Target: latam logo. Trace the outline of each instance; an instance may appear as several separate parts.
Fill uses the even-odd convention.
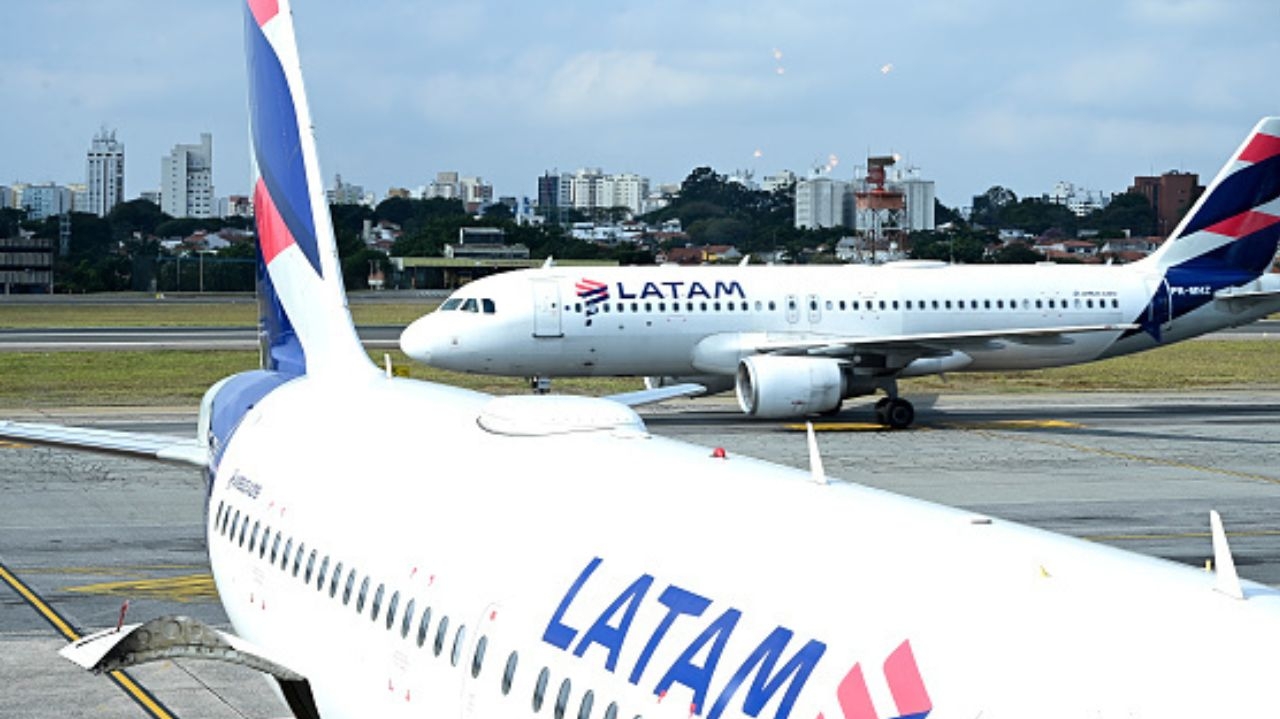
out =
[[[588,583],[593,584],[589,596],[613,596],[612,590],[600,595],[601,579],[592,580],[604,560],[593,557],[567,590],[543,633],[543,642],[581,658],[589,651],[603,661],[604,670],[624,676],[631,684],[648,688],[662,701],[675,684],[692,691],[690,715],[718,719],[727,711],[757,718],[777,698],[773,719],[787,719],[828,646],[817,639],[795,641],[795,631],[780,625],[760,637],[742,637],[740,608],[726,607],[710,621],[703,617],[714,601],[691,590],[672,584],[659,589],[652,574],[644,574],[622,587],[608,604],[579,598]],[[905,719],[923,719],[932,708],[908,641],[902,643],[885,662],[884,672],[899,715]],[[879,719],[860,665],[855,664],[838,686],[836,699],[845,719]],[[669,647],[668,634],[677,623],[684,629],[701,629],[685,647]],[[644,606],[649,614],[656,609],[662,617],[653,627],[634,627],[637,612]],[[663,656],[676,655],[667,667],[650,664],[661,647]],[[619,664],[623,654],[636,658],[628,666]],[[740,651],[728,651],[731,636]]]

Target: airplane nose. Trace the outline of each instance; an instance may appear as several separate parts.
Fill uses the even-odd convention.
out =
[[[435,333],[429,325],[428,317],[423,317],[415,321],[403,330],[399,342],[401,350],[409,357],[415,361],[426,364],[430,363],[436,339]]]

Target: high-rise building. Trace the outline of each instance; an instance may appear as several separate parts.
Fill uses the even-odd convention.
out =
[[[614,175],[609,175],[603,178],[598,199],[600,206],[608,208],[621,207],[626,207],[634,214],[640,214],[643,202],[649,193],[649,179],[632,173],[625,173]]]
[[[480,177],[461,177],[458,181],[459,195],[469,213],[478,213],[493,202],[493,186],[485,183]]]
[[[200,144],[189,145],[183,144],[175,145],[170,154],[162,159],[161,210],[174,217],[208,218],[213,216],[215,208],[212,178],[212,143],[211,134],[202,132]]]
[[[904,194],[906,202],[904,224],[907,231],[935,231],[935,185],[934,181],[915,178],[908,178],[900,182],[900,186]]]
[[[104,126],[93,139],[87,155],[86,173],[87,196],[84,211],[100,216],[106,216],[115,205],[123,202],[125,151],[124,144],[116,139],[115,130],[108,132]]]
[[[798,181],[796,187],[795,210],[795,227],[801,229],[807,228],[812,229],[848,226],[846,200],[849,190],[849,183],[827,177],[819,177]]]
[[[21,205],[27,212],[27,218],[31,220],[38,220],[72,211],[73,196],[69,188],[51,183],[27,185],[22,192]]]
[[[9,208],[13,208],[16,204],[13,191],[10,187],[6,186],[0,185],[0,209]]]
[[[1185,213],[1204,191],[1204,187],[1199,185],[1197,174],[1172,171],[1158,176],[1137,176],[1127,192],[1145,195],[1155,210],[1157,222],[1156,234],[1164,236],[1171,234]]]
[[[68,183],[66,186],[71,193],[72,198],[71,205],[71,211],[78,213],[91,213],[89,198],[89,188],[87,184],[83,183]]]
[[[461,199],[462,194],[459,185],[459,174],[455,171],[437,172],[436,178],[428,187],[425,195],[426,199],[436,198],[445,199]]]

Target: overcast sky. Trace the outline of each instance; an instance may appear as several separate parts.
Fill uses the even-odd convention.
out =
[[[1210,179],[1260,116],[1280,113],[1280,4],[1273,0],[1021,0],[769,1],[522,2],[409,0],[299,0],[295,19],[326,184],[336,173],[381,195],[391,186],[417,187],[444,169],[484,177],[499,195],[536,196],[536,177],[546,170],[600,167],[607,173],[636,172],[658,183],[681,181],[695,166],[753,170],[758,178],[787,168],[803,175],[837,157],[832,176],[848,179],[866,155],[896,152],[932,180],[943,203],[959,207],[995,183],[1025,196],[1048,192],[1059,179],[1093,190],[1123,191],[1134,175],[1180,168]],[[242,194],[248,189],[242,11],[232,0],[41,0],[8,6],[0,39],[0,181],[84,182],[85,154],[98,127],[114,128],[126,147],[126,197],[159,187],[160,159],[175,143],[195,143],[203,130],[214,134],[216,194]]]

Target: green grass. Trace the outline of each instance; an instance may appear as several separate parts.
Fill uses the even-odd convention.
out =
[[[214,301],[207,302],[142,299],[136,302],[105,304],[81,302],[51,303],[0,303],[0,329],[112,327],[254,327],[257,323],[257,306],[250,298],[240,302]],[[434,301],[417,303],[381,303],[353,304],[350,309],[357,325],[406,325],[434,308],[438,303]]]
[[[196,404],[206,388],[224,376],[257,366],[257,354],[252,351],[134,351],[116,352],[0,353],[0,409],[37,409],[76,406],[188,406]],[[1146,353],[1074,367],[996,374],[952,374],[944,381],[934,376],[905,381],[904,393],[1024,393],[1058,391],[1177,391],[1226,388],[1280,388],[1280,349],[1271,341],[1206,340],[1186,342]],[[526,392],[528,388],[522,379],[476,376],[437,370],[410,363],[402,353],[392,352],[393,363],[409,368],[409,376],[499,394]],[[556,379],[554,389],[561,393],[599,395],[639,389],[642,385],[638,378]],[[380,365],[382,353],[370,353]]]

